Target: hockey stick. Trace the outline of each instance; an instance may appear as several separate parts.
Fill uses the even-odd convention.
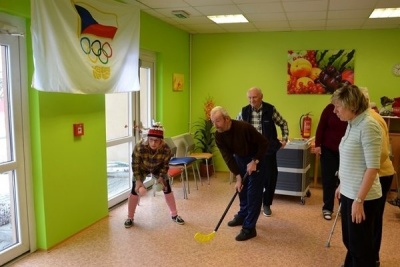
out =
[[[227,213],[235,199],[238,194],[238,193],[237,189],[225,210],[223,214],[215,228],[213,232],[208,234],[199,233],[199,232],[194,235],[195,240],[200,243],[205,243],[210,241],[215,237],[216,233],[220,226]],[[242,180],[242,185],[243,185],[248,175],[247,171]]]

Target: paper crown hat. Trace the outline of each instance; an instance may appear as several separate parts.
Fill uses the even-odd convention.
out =
[[[158,138],[163,139],[164,133],[163,127],[161,125],[157,124],[158,125],[154,125],[148,130],[147,137],[154,137]]]

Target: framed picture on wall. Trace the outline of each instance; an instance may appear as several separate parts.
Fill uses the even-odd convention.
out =
[[[354,65],[355,51],[354,49],[350,50],[341,49],[339,50],[289,50],[287,56],[287,94],[332,94],[341,84],[345,83],[354,84]]]
[[[184,81],[184,75],[182,74],[174,73],[173,76],[173,91],[183,91]]]

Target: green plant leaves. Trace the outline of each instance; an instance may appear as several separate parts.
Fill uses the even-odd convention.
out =
[[[198,121],[193,124],[194,132],[194,138],[196,142],[196,151],[199,151],[209,153],[213,153],[215,149],[216,145],[215,144],[215,136],[214,138],[215,129],[211,121],[212,120],[200,119]]]

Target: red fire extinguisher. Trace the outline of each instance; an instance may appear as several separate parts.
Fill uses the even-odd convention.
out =
[[[301,115],[300,120],[300,131],[303,138],[310,138],[311,134],[312,122],[311,116],[311,112],[309,112],[309,113]]]

